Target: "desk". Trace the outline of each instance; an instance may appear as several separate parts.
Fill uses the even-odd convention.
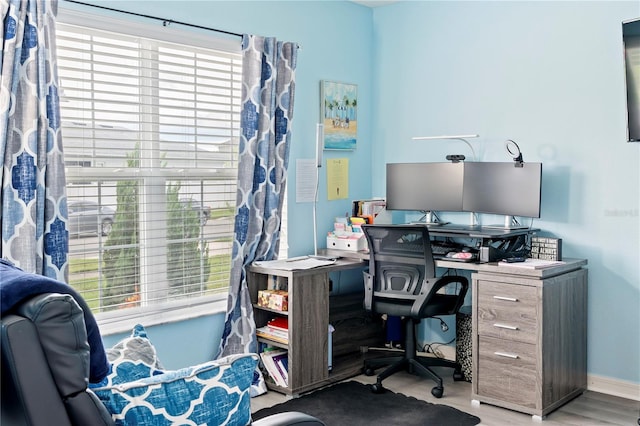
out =
[[[530,269],[501,266],[496,263],[466,263],[440,259],[435,262],[437,267],[472,271],[472,337],[473,365],[472,400],[476,404],[483,402],[542,417],[586,390],[587,297],[587,261],[583,259],[566,259],[562,265],[541,269]],[[272,387],[285,394],[299,394],[359,374],[362,367],[362,357],[355,357],[354,362],[342,363],[334,362],[333,372],[328,372],[329,272],[366,267],[369,253],[332,250],[322,250],[324,254],[343,257],[334,264],[307,270],[285,271],[256,266],[250,266],[248,280],[252,303],[257,303],[257,290],[266,288],[270,275],[288,283],[289,299],[289,335],[288,351],[290,359],[289,388]],[[263,308],[254,307],[257,327],[263,325],[274,314]]]
[[[531,269],[500,265],[496,262],[484,263],[466,263],[440,259],[435,261],[437,267],[472,271],[472,399],[474,404],[487,403],[530,414],[539,419],[585,391],[587,386],[587,272],[585,259],[565,259],[562,265],[540,269]],[[330,255],[340,255],[355,259],[368,259],[368,253],[327,250]]]

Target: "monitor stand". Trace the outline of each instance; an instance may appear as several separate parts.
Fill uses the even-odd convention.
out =
[[[440,226],[445,225],[451,222],[441,221],[436,212],[432,211],[427,211],[423,217],[419,221],[411,222],[411,224],[420,224],[430,226],[428,227],[435,226]]]
[[[514,216],[510,215],[505,215],[504,224],[500,225],[496,224],[497,225],[483,225],[483,227],[490,229],[515,230],[522,229],[528,229],[529,227],[521,224],[516,220]]]

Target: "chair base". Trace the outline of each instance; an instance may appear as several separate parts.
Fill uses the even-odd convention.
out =
[[[379,367],[389,365],[386,369],[381,372],[377,377],[376,383],[371,386],[374,393],[381,393],[385,391],[381,381],[399,371],[406,371],[411,374],[417,375],[428,378],[436,382],[436,386],[431,391],[432,395],[437,398],[442,397],[444,389],[442,378],[433,371],[431,367],[448,367],[454,369],[454,381],[463,380],[460,364],[454,361],[433,357],[403,356],[377,358],[366,360],[363,371],[367,375],[373,375],[376,368]]]
[[[437,398],[442,397],[444,391],[442,378],[431,369],[431,367],[448,367],[454,369],[454,380],[459,381],[464,379],[461,366],[458,362],[435,357],[419,357],[417,354],[415,329],[420,319],[404,318],[405,337],[404,340],[405,351],[395,356],[377,358],[373,358],[365,361],[363,371],[367,375],[373,375],[376,367],[390,365],[386,369],[379,374],[376,382],[372,387],[373,393],[379,393],[384,392],[382,381],[394,373],[405,370],[409,373],[429,378],[435,381],[436,385],[431,391],[432,395]]]

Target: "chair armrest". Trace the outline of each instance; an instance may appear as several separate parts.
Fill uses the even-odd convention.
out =
[[[455,314],[464,303],[464,299],[469,287],[469,283],[466,277],[454,275],[447,275],[432,279],[426,280],[425,285],[429,287],[429,291],[416,300],[411,309],[411,315],[416,318],[422,317],[422,310],[429,305],[425,304],[425,300],[430,300],[435,297],[437,292],[444,287],[452,283],[459,283],[461,286],[460,291],[455,295],[446,295],[456,299],[455,308],[454,306],[448,314]]]
[[[292,411],[290,412],[286,412],[274,414],[252,422],[252,425],[257,426],[326,426],[323,422],[312,416],[299,412]]]
[[[1,417],[0,424],[27,425],[51,425],[72,426],[48,366],[46,356],[41,347],[36,326],[29,320],[21,316],[11,314],[2,317],[2,335],[1,339],[2,355],[2,373],[0,374],[2,383],[2,401],[0,405]]]
[[[44,293],[33,297],[17,307],[16,313],[30,320],[36,326],[39,341],[59,393],[63,400],[72,395],[85,390],[88,384],[90,357],[90,348],[88,344],[83,312],[71,294]]]

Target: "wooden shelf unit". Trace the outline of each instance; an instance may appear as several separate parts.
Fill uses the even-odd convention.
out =
[[[345,353],[333,358],[333,368],[329,372],[329,337],[330,305],[329,272],[365,267],[366,263],[356,260],[340,259],[335,264],[306,270],[279,270],[253,265],[249,269],[247,279],[251,301],[253,305],[256,327],[261,327],[276,316],[287,316],[289,329],[288,344],[284,344],[261,337],[257,341],[288,350],[289,364],[289,382],[286,388],[278,386],[269,379],[266,383],[270,389],[289,395],[298,395],[312,390],[360,374],[363,364],[363,357],[357,353]],[[275,276],[279,287],[288,290],[288,312],[282,312],[257,306],[258,291],[268,288],[270,278]]]

